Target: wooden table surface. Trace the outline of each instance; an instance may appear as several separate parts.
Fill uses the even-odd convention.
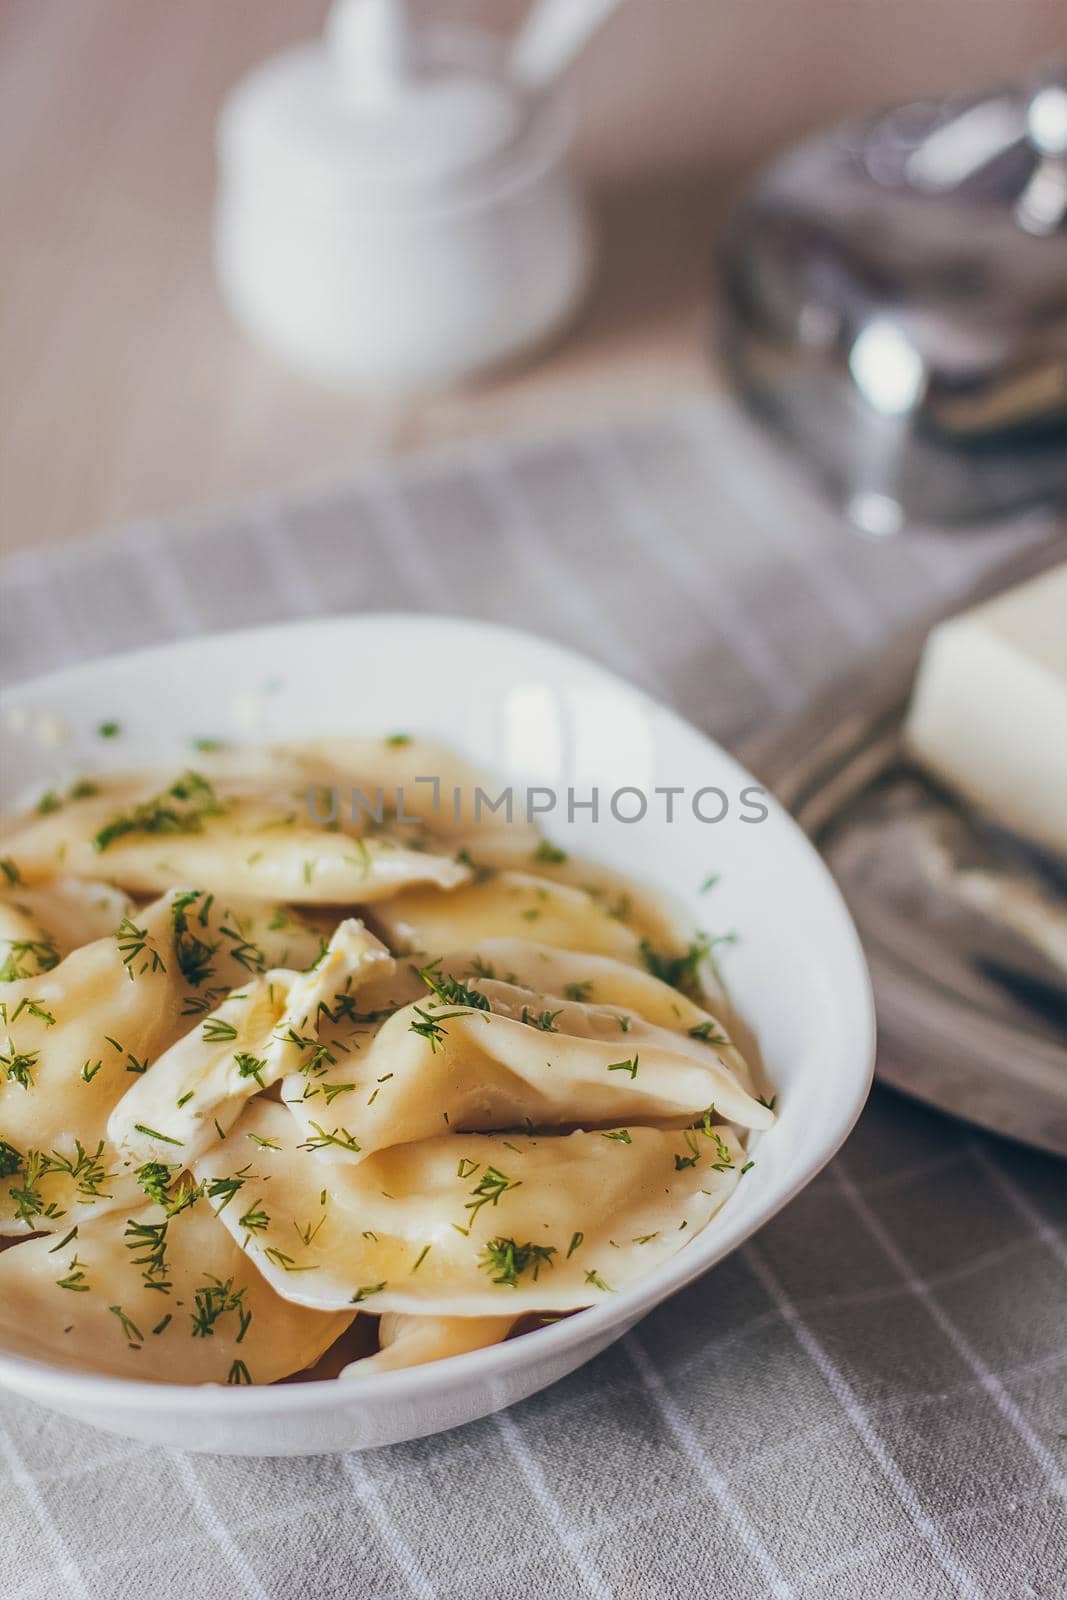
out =
[[[373,401],[327,391],[293,377],[248,345],[228,319],[213,281],[209,243],[215,113],[225,91],[249,64],[320,26],[325,0],[3,0],[0,10],[0,180],[4,219],[0,254],[0,547],[24,546],[328,474],[364,459],[474,434],[559,427],[562,418],[633,411],[714,381],[705,356],[710,239],[740,175],[771,147],[825,116],[902,93],[975,82],[1067,45],[1067,5],[1061,0],[897,0],[893,7],[804,0],[807,29],[782,29],[782,6],[792,1],[631,0],[583,68],[581,164],[594,179],[602,234],[602,271],[589,305],[570,336],[535,364],[447,394],[404,402]],[[522,0],[468,0],[439,8],[510,23]],[[760,93],[736,69],[758,62]]]

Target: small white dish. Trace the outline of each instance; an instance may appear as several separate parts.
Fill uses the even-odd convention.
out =
[[[367,1448],[443,1431],[523,1399],[588,1361],[660,1303],[738,1247],[806,1185],[841,1146],[867,1098],[874,1064],[874,1012],[869,978],[856,931],[828,870],[792,819],[768,795],[766,820],[753,824],[739,797],[755,780],[724,750],[665,708],[595,664],[548,641],[481,622],[381,614],[278,626],[198,639],[95,662],[20,686],[0,697],[0,804],[7,809],[73,773],[194,759],[189,741],[206,737],[263,741],[403,731],[432,738],[465,756],[506,784],[555,788],[561,807],[540,820],[561,845],[664,890],[694,925],[740,935],[724,959],[731,997],[758,1044],[767,1080],[778,1097],[778,1122],[753,1145],[754,1166],[722,1211],[682,1252],[633,1288],[567,1320],[501,1345],[419,1368],[352,1379],[255,1388],[165,1386],[64,1371],[0,1351],[0,1386],[113,1433],[196,1451],[269,1456]],[[628,824],[610,815],[610,797],[626,785],[649,797],[646,819]],[[730,809],[719,824],[697,820],[691,796],[712,786],[724,792]],[[567,788],[581,801],[599,789],[601,820],[580,809],[567,821]],[[710,817],[722,804],[707,794],[697,804]],[[666,821],[668,787],[676,788],[673,822]],[[97,729],[113,722],[118,735],[102,739]],[[637,810],[637,800],[625,795],[618,810]]]
[[[578,309],[592,273],[594,250],[590,211],[569,159],[575,118],[567,94],[531,92],[510,70],[501,43],[484,32],[455,26],[408,29],[397,0],[335,0],[324,38],[299,45],[258,66],[232,89],[219,116],[214,246],[220,290],[239,324],[266,349],[310,378],[345,387],[403,392],[455,382],[516,358],[558,332]]]

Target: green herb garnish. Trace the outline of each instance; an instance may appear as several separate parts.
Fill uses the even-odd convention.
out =
[[[490,1165],[472,1191],[472,1199],[466,1203],[465,1209],[471,1212],[470,1224],[472,1225],[482,1207],[487,1204],[496,1206],[503,1194],[521,1185],[521,1180],[512,1180]]]
[[[623,1071],[627,1072],[632,1080],[636,1078],[638,1072],[639,1062],[639,1055],[635,1053],[634,1057],[630,1059],[612,1064],[607,1067],[608,1072],[617,1071]]]
[[[579,981],[566,984],[563,991],[565,998],[576,1003],[588,1003],[592,995],[594,984],[592,980]]]
[[[117,839],[133,834],[161,835],[202,831],[204,817],[221,814],[222,810],[209,783],[199,773],[189,770],[158,795],[133,807],[129,812],[119,814],[103,825],[93,838],[93,846],[98,853],[104,853]]]
[[[381,1283],[365,1285],[358,1287],[351,1298],[350,1303],[355,1304],[361,1303],[368,1298],[381,1292],[386,1288],[386,1281]]]
[[[555,1019],[562,1013],[559,1009],[553,1012],[544,1010],[536,1014],[531,1013],[528,1007],[524,1005],[521,1014],[520,1021],[524,1024],[545,1032],[559,1032]]]
[[[121,1306],[115,1305],[108,1308],[111,1314],[116,1316],[131,1347],[138,1349],[143,1342],[143,1335],[132,1320],[125,1314]]]
[[[464,1006],[488,1012],[491,1006],[486,996],[452,976],[441,973],[436,962],[417,970],[417,975],[430,990],[439,1004]]]
[[[74,1292],[88,1292],[91,1287],[87,1279],[87,1273],[76,1254],[69,1263],[67,1274],[62,1278],[56,1281],[57,1287]]]
[[[121,921],[115,935],[121,957],[130,979],[147,971],[165,973],[168,968],[155,946],[154,940],[146,928],[139,928],[127,914]]]
[[[494,1284],[518,1287],[518,1280],[529,1271],[536,1283],[542,1267],[554,1265],[552,1259],[556,1252],[554,1247],[547,1247],[528,1242],[519,1245],[515,1240],[499,1237],[488,1242],[479,1257],[479,1265],[490,1274]]]
[[[22,1166],[23,1158],[20,1152],[13,1145],[0,1138],[0,1179],[11,1176],[19,1172]]]
[[[244,1289],[234,1290],[232,1277],[224,1282],[210,1275],[208,1281],[196,1289],[194,1294],[195,1310],[191,1313],[192,1337],[208,1338],[214,1336],[215,1325],[221,1317],[234,1310],[243,1311]]]
[[[17,1051],[13,1041],[9,1036],[5,1051],[0,1052],[0,1068],[4,1073],[8,1081],[17,1082],[24,1090],[33,1087],[33,1074],[39,1062],[40,1051]]]

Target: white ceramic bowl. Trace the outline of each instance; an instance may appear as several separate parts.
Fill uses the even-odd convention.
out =
[[[779,1120],[754,1148],[755,1165],[721,1212],[686,1248],[642,1282],[582,1313],[512,1342],[419,1368],[360,1379],[257,1388],[167,1386],[75,1373],[0,1352],[0,1384],[43,1405],[114,1432],[196,1451],[258,1455],[319,1453],[377,1446],[450,1428],[522,1399],[588,1361],[653,1308],[738,1247],[808,1183],[845,1140],[867,1097],[873,1068],[874,1012],[866,965],[849,915],[823,863],[794,823],[772,800],[762,823],[741,821],[740,791],[756,781],[719,747],[667,710],[596,665],[550,642],[483,623],[406,615],[376,615],[278,626],[179,643],[81,666],[16,688],[0,700],[0,802],[10,808],[28,787],[50,785],[71,772],[188,758],[188,740],[197,737],[276,739],[402,731],[435,738],[507,782],[601,793],[601,821],[582,811],[543,818],[548,833],[567,847],[661,887],[682,904],[694,924],[740,936],[724,957],[732,998],[757,1038],[768,1080],[778,1095]],[[605,814],[611,795],[627,784],[652,797],[646,820],[628,825]],[[724,790],[731,810],[717,825],[696,819],[688,797],[708,785]],[[671,824],[655,787],[683,787]],[[120,736],[102,741],[96,731],[102,720],[120,723]],[[708,816],[722,806],[708,795],[699,804]],[[711,892],[701,892],[713,872],[722,876]]]

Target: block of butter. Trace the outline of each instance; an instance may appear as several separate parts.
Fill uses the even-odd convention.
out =
[[[1042,575],[934,628],[926,643],[906,725],[906,744],[910,754],[992,820],[1040,845],[1067,856],[1067,562]]]

